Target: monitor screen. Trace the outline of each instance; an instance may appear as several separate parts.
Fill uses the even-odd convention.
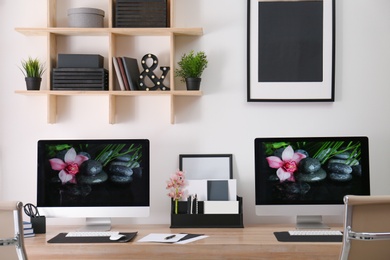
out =
[[[150,199],[149,141],[145,139],[114,139],[110,140],[38,140],[38,168],[37,191],[37,205],[42,215],[49,217],[80,217],[87,218],[87,224],[96,225],[109,221],[112,217],[145,217],[149,215]]]
[[[256,214],[264,216],[270,215],[289,216],[293,214],[304,219],[309,219],[302,216],[313,216],[313,222],[322,220],[316,216],[329,215],[343,215],[343,197],[348,194],[355,195],[370,195],[368,137],[276,137],[271,138],[255,138],[255,188]]]

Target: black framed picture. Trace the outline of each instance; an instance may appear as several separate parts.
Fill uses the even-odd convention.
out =
[[[334,0],[282,0],[278,1],[266,0],[248,0],[247,41],[247,101],[252,102],[315,101],[334,101],[335,26],[335,11]]]

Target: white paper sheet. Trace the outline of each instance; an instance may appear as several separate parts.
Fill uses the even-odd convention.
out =
[[[169,243],[173,243],[177,242],[182,238],[186,236],[188,234],[181,234],[163,233],[152,233],[138,240],[137,242],[150,242]],[[175,237],[169,239],[165,239],[168,237],[173,235],[175,235]]]

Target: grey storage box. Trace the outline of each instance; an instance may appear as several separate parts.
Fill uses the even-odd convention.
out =
[[[104,57],[100,55],[96,54],[58,54],[57,68],[103,68],[104,64]]]
[[[71,27],[89,28],[94,27],[104,27],[104,11],[100,9],[82,7],[80,8],[74,8],[68,9],[68,26]]]

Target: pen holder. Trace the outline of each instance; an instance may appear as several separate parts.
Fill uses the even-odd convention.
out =
[[[46,233],[46,220],[45,216],[35,216],[37,217],[32,217],[30,218],[34,232],[34,233],[38,234],[42,234]]]

